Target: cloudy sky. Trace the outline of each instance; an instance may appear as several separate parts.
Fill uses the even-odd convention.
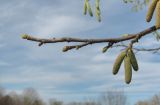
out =
[[[135,33],[154,25],[154,20],[150,23],[145,23],[145,17],[147,9],[145,7],[142,11],[136,12],[131,12],[131,5],[127,5],[122,2],[122,0],[104,0],[101,2],[102,16],[102,22],[98,23],[95,18],[96,17],[83,16],[83,0],[10,0],[0,0],[0,73],[0,86],[6,88],[7,92],[13,91],[20,92],[29,87],[35,88],[44,99],[55,98],[66,100],[79,100],[88,97],[94,97],[103,92],[111,90],[121,90],[125,91],[131,101],[134,102],[140,99],[146,99],[159,92],[160,92],[160,80],[159,76],[160,72],[159,69],[160,59],[159,55],[146,52],[140,52],[136,55],[139,63],[140,69],[138,72],[133,72],[133,79],[131,85],[126,85],[124,82],[124,72],[123,66],[120,70],[119,74],[115,76],[112,75],[112,69],[113,63],[120,49],[112,49],[108,52],[102,55],[101,51],[105,44],[101,44],[88,46],[77,51],[73,50],[66,53],[61,52],[63,46],[68,43],[58,44],[48,44],[41,47],[37,47],[37,43],[31,42],[21,39],[21,34],[27,33],[36,37],[48,38],[57,37],[67,37],[96,38],[119,37],[123,34],[128,33]],[[142,39],[137,45],[143,47],[154,47],[160,43],[155,41],[155,37],[151,36]]]

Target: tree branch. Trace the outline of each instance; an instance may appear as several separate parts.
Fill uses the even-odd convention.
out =
[[[67,42],[80,42],[80,44],[72,46],[65,46],[63,49],[64,53],[65,52],[67,51],[75,48],[78,49],[91,44],[100,43],[106,43],[110,44],[107,46],[110,47],[114,44],[116,43],[125,41],[133,39],[130,44],[131,46],[141,38],[144,36],[157,30],[155,26],[153,26],[140,32],[135,34],[127,34],[127,36],[123,36],[118,38],[112,38],[96,39],[89,39],[73,38],[69,37],[55,38],[47,39],[37,38],[26,34],[22,36],[22,38],[30,41],[38,42],[40,47],[41,46],[44,44],[49,43]]]

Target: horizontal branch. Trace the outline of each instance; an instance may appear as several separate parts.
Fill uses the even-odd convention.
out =
[[[38,38],[31,36],[26,34],[22,36],[22,38],[28,40],[32,41],[37,42],[39,43],[39,47],[40,46],[47,43],[51,43],[66,42],[79,42],[82,44],[71,46],[65,46],[63,49],[63,51],[67,51],[75,48],[79,49],[80,48],[91,44],[100,43],[105,43],[107,42],[113,45],[114,44],[116,43],[125,41],[133,39],[135,39],[131,41],[133,42],[134,40],[134,42],[144,36],[157,30],[155,26],[153,26],[140,32],[135,34],[128,34],[125,36],[124,36],[117,38],[111,38],[95,39],[89,39],[73,38],[69,37],[55,38],[48,39]]]
[[[34,41],[42,43],[50,43],[65,42],[87,42],[96,43],[111,42],[115,43],[118,42],[129,40],[134,38],[138,35],[142,36],[141,37],[152,32],[156,30],[156,27],[154,26],[152,27],[151,27],[143,31],[136,34],[128,34],[128,36],[124,36],[119,38],[114,38],[98,39],[88,39],[72,38],[68,37],[58,38],[46,39],[36,38],[28,35],[24,35],[23,38],[24,39],[31,40],[29,41]]]

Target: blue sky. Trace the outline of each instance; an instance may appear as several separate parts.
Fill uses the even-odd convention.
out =
[[[124,90],[133,104],[137,100],[148,98],[157,93],[160,92],[159,65],[160,57],[156,54],[152,54],[148,52],[140,52],[136,55],[139,62],[140,70],[137,72],[133,72],[133,79],[131,85],[126,85],[124,82],[124,77],[123,66],[121,69],[119,74],[115,76],[112,75],[112,69],[113,63],[120,49],[112,49],[108,52],[104,54],[100,53],[105,44],[101,44],[84,47],[78,51],[73,50],[66,53],[61,52],[63,46],[68,44],[67,43],[61,44],[48,44],[41,47],[37,47],[37,43],[27,41],[21,39],[21,34],[27,33],[37,37],[47,38],[58,37],[67,37],[96,38],[119,37],[123,34],[128,33],[135,33],[154,25],[154,20],[150,23],[145,23],[145,17],[147,9],[145,7],[142,11],[136,12],[131,12],[131,5],[127,5],[122,2],[122,0],[104,0],[101,2],[102,12],[102,22],[98,23],[95,18],[96,17],[83,16],[83,0],[41,0],[0,0],[0,51],[0,85],[5,88],[8,92],[13,91],[20,93],[27,87],[32,87],[36,89],[44,99],[56,98],[68,101],[72,99],[77,100],[83,99],[86,97],[94,97],[102,92],[112,90]],[[158,46],[159,42],[157,42],[153,36],[149,36],[142,39],[136,46],[145,47],[153,47]]]

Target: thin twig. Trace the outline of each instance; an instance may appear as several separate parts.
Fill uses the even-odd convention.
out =
[[[137,48],[133,47],[132,49],[134,49],[136,51],[151,52],[155,53],[159,51],[160,51],[160,47],[152,48],[147,48],[149,49],[145,48]],[[128,48],[128,46],[123,44],[121,44],[112,46],[113,47],[121,47]]]

